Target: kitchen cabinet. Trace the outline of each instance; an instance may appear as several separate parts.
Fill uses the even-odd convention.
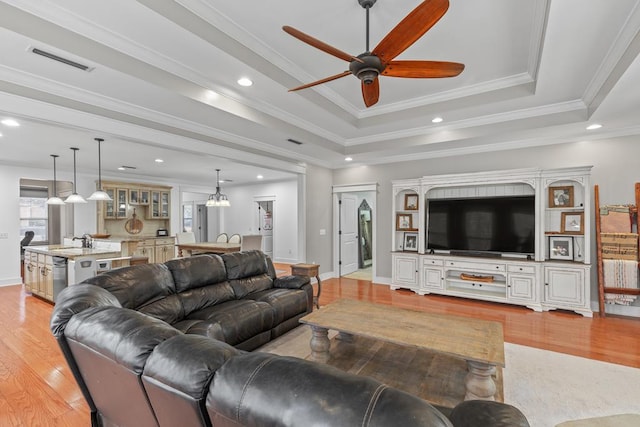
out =
[[[150,208],[147,212],[147,217],[153,219],[170,219],[170,193],[167,191],[159,191],[151,190]]]
[[[53,302],[53,264],[51,256],[37,253],[29,251],[25,251],[25,290],[29,291],[33,294]]]
[[[104,201],[103,206],[104,213],[103,211],[104,218],[109,219],[116,219],[115,206],[114,201],[116,196],[115,193],[115,188],[111,188],[105,187],[104,190],[109,196],[112,200],[108,201]]]
[[[163,263],[171,259],[175,258],[175,242],[174,238],[164,238],[162,239],[156,239],[155,244],[155,248],[154,252],[155,258],[155,262],[159,263]]]
[[[121,244],[122,252],[122,256],[127,257],[127,256],[146,257],[149,263],[163,263],[171,259],[175,258],[175,238],[171,237],[164,237],[160,238],[151,238],[147,239],[123,241]]]
[[[115,209],[116,213],[116,218],[122,219],[127,217],[128,203],[128,189],[124,188],[118,188],[116,191],[116,205]]]

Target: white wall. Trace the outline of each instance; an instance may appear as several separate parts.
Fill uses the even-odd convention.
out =
[[[299,261],[300,253],[298,242],[298,236],[301,231],[298,219],[298,188],[297,179],[278,182],[223,188],[223,192],[228,196],[231,204],[230,208],[222,208],[222,226],[220,231],[229,234],[257,234],[257,205],[254,201],[256,197],[274,196],[274,246],[273,259],[277,262],[289,262],[294,263]]]

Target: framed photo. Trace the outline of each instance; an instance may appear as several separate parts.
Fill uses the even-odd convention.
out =
[[[566,260],[573,261],[573,238],[569,237],[551,236],[549,244],[549,258],[559,260]]]
[[[418,210],[418,195],[416,194],[405,194],[404,209],[407,210]]]
[[[583,224],[584,214],[583,212],[561,212],[561,232],[565,234],[577,234],[581,235],[584,234],[584,228]]]
[[[400,231],[404,230],[408,230],[409,231],[413,230],[412,219],[412,214],[404,214],[398,213],[396,216],[396,230]]]
[[[562,186],[560,187],[549,187],[549,207],[574,207],[574,192],[573,186]]]
[[[406,251],[417,251],[418,249],[418,234],[416,233],[409,233],[405,232],[404,234],[404,238],[403,249]]]

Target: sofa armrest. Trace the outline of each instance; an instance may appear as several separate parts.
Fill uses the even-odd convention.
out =
[[[59,294],[56,299],[52,315],[50,319],[50,329],[55,337],[59,337],[63,335],[67,324],[74,315],[90,308],[108,306],[121,307],[120,303],[116,297],[108,291],[98,286],[87,284],[79,284],[64,288]]]
[[[279,277],[274,280],[274,288],[300,289],[305,285],[310,283],[310,278],[306,276],[295,276],[292,275],[288,276]]]
[[[522,412],[514,406],[500,402],[480,400],[469,400],[458,404],[450,413],[449,418],[454,426],[459,427],[475,427],[479,426],[488,427],[528,427],[530,426],[526,418]]]

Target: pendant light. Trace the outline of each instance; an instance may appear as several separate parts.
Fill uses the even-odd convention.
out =
[[[206,207],[226,207],[230,206],[230,202],[225,194],[221,193],[220,188],[220,184],[219,175],[220,169],[216,169],[217,173],[217,180],[216,193],[210,195],[206,203]]]
[[[81,195],[77,194],[76,187],[76,181],[77,183],[76,174],[76,152],[80,149],[73,147],[69,148],[73,151],[74,165],[73,172],[74,170],[73,193],[65,199],[65,203],[87,203],[85,199]]]
[[[45,203],[48,205],[65,205],[64,201],[58,197],[57,190],[56,167],[56,158],[60,156],[53,154],[49,155],[53,158],[53,195],[47,199]]]
[[[98,142],[98,174],[99,172],[98,188],[95,192],[88,197],[87,200],[98,201],[111,201],[112,199],[107,193],[103,191],[102,187],[101,176],[101,143],[105,140],[102,138],[94,138],[94,140]]]

